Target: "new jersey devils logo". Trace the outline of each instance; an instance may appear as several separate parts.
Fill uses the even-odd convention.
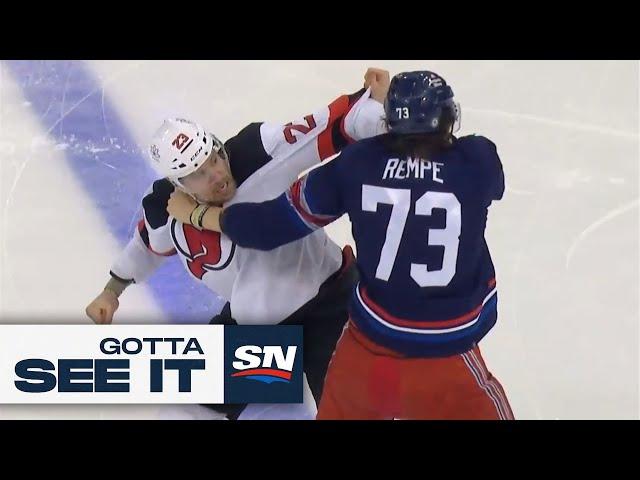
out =
[[[178,228],[176,220],[174,219],[171,227],[171,231],[175,246],[181,254],[186,257],[188,267],[191,273],[200,280],[207,271],[218,270],[222,270],[228,266],[232,259],[235,251],[235,244],[225,237],[222,239],[220,233],[211,231],[201,231],[190,225],[186,224],[181,224],[181,233]]]

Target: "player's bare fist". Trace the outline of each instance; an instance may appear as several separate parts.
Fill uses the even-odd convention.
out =
[[[371,88],[371,97],[375,100],[381,103],[384,103],[390,84],[390,76],[389,71],[383,69],[371,67],[367,69],[364,77],[365,83],[365,88]]]
[[[119,301],[115,293],[109,290],[104,290],[87,306],[85,311],[88,317],[92,319],[95,324],[108,324],[112,323],[114,313],[119,308]]]
[[[167,212],[172,216],[183,223],[190,224],[190,216],[195,207],[199,204],[190,196],[179,190],[174,190],[169,199],[167,208]]]

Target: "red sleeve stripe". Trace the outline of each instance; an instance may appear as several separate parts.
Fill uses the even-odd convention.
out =
[[[290,203],[298,215],[308,227],[313,230],[323,227],[330,223],[338,217],[333,216],[316,214],[311,212],[304,196],[304,191],[306,184],[307,177],[306,176],[301,179],[297,180],[291,187],[287,193],[287,197]]]
[[[339,121],[339,127],[342,135],[347,143],[353,143],[354,141],[346,132],[344,128],[344,119],[353,106],[361,96],[354,96],[342,95],[329,105],[329,117],[328,124],[318,138],[318,152],[321,161],[338,153],[333,141],[333,126]]]
[[[176,249],[172,249],[166,252],[157,252],[152,249],[150,245],[149,237],[147,227],[144,219],[141,219],[138,224],[138,231],[143,242],[148,250],[157,255],[164,256],[171,256],[177,254]]]

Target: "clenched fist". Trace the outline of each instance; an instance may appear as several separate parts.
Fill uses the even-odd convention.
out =
[[[85,313],[97,324],[108,324],[112,323],[114,313],[119,308],[119,301],[115,293],[109,290],[103,290],[86,308]]]
[[[364,83],[365,88],[371,88],[371,98],[383,104],[387,95],[390,84],[390,76],[389,71],[378,68],[368,68],[364,76],[365,84]]]

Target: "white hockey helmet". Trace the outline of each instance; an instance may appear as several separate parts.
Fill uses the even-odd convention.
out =
[[[162,125],[154,134],[149,148],[149,155],[152,163],[159,174],[172,180],[177,181],[195,171],[200,167],[213,151],[218,153],[227,160],[226,152],[222,143],[216,136],[208,132],[200,125],[195,122],[181,118],[169,118],[164,121]]]

